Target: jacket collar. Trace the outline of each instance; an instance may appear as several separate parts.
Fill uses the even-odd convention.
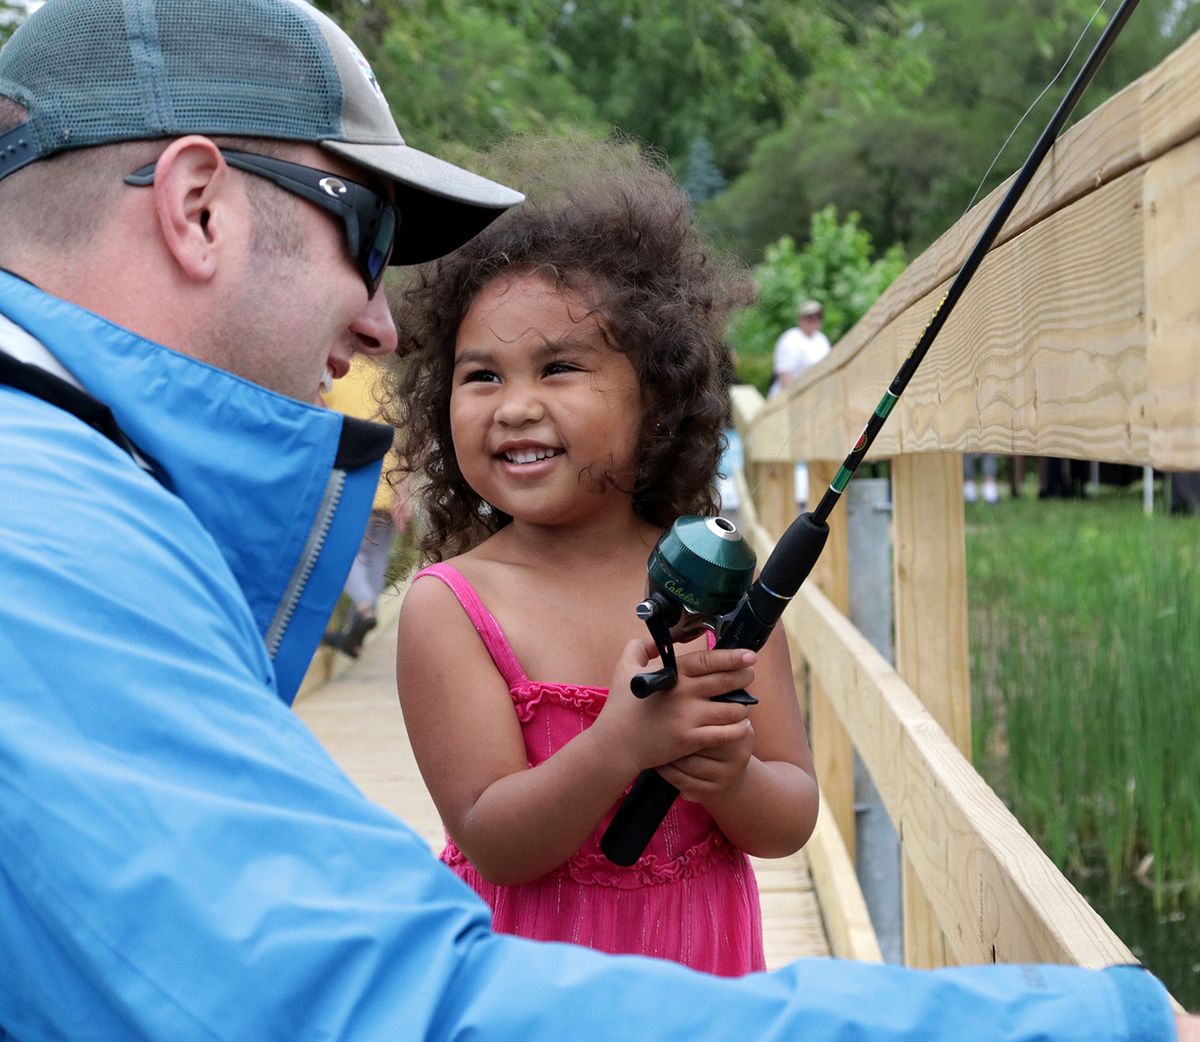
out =
[[[0,270],[0,311],[44,348],[84,390],[108,406],[129,439],[161,468],[163,484],[184,501],[220,548],[246,598],[276,666],[280,695],[290,702],[339,592],[365,525],[383,457],[391,443],[391,431],[279,395],[239,377],[141,337],[75,305],[45,293],[19,278]]]

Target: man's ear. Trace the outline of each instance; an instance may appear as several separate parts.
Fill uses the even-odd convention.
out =
[[[232,194],[234,190],[232,179],[216,144],[206,137],[192,135],[174,140],[161,155],[157,163],[153,188],[158,226],[164,245],[185,277],[198,281],[210,281],[216,273],[221,256],[229,247],[228,236],[233,227],[232,209],[236,207]]]

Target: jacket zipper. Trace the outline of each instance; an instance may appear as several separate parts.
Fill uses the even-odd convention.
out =
[[[264,639],[268,654],[274,660],[287,628],[303,595],[316,563],[322,551],[343,493],[347,475],[345,470],[335,469],[331,473],[323,494],[314,523],[311,529],[302,554],[294,570]]]

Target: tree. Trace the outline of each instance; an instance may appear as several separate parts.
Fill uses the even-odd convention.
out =
[[[14,2],[14,0],[0,0],[0,46],[2,46],[19,24],[24,20],[26,13],[25,4],[21,2]]]
[[[902,242],[910,253],[919,252],[1020,165],[1103,27],[1098,17],[1056,84],[1034,103],[1060,70],[1095,11],[1095,0],[1014,0],[1010,3],[964,4],[957,0],[912,0],[894,11],[894,34],[904,38],[908,50],[893,51],[892,89],[882,94],[855,88],[855,71],[882,42],[886,22],[880,22],[874,43],[848,34],[842,63],[806,80],[804,100],[779,131],[760,138],[743,172],[724,196],[703,208],[706,222],[752,257],[784,233],[799,237],[812,214],[828,204],[857,211],[876,242]],[[1076,114],[1077,119],[1163,59],[1200,24],[1198,0],[1143,0],[1085,95]],[[883,20],[882,4],[859,3]],[[924,80],[916,73],[924,60],[930,73]],[[1029,110],[1003,151],[1001,145]]]
[[[739,379],[758,385],[764,392],[770,379],[771,359],[776,338],[794,323],[797,306],[806,298],[820,300],[825,314],[824,330],[832,342],[836,342],[864,313],[906,265],[902,249],[892,245],[881,257],[875,258],[870,235],[860,227],[858,214],[852,213],[842,222],[831,205],[812,215],[808,244],[798,248],[794,239],[785,235],[766,249],[764,259],[752,272],[758,293],[754,305],[738,313],[729,327],[729,342],[737,354]]]
[[[569,59],[550,44],[534,41],[494,3],[454,3],[449,0],[381,0],[366,6],[358,0],[327,0],[323,5],[359,43],[396,115],[401,131],[417,146],[444,150],[448,143],[476,147],[512,134],[580,126],[602,133],[592,103],[571,84]]]

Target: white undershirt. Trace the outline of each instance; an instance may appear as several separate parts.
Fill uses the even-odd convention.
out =
[[[62,379],[81,390],[82,386],[73,376],[49,351],[43,344],[4,315],[0,313],[0,349],[19,361],[34,365]]]

